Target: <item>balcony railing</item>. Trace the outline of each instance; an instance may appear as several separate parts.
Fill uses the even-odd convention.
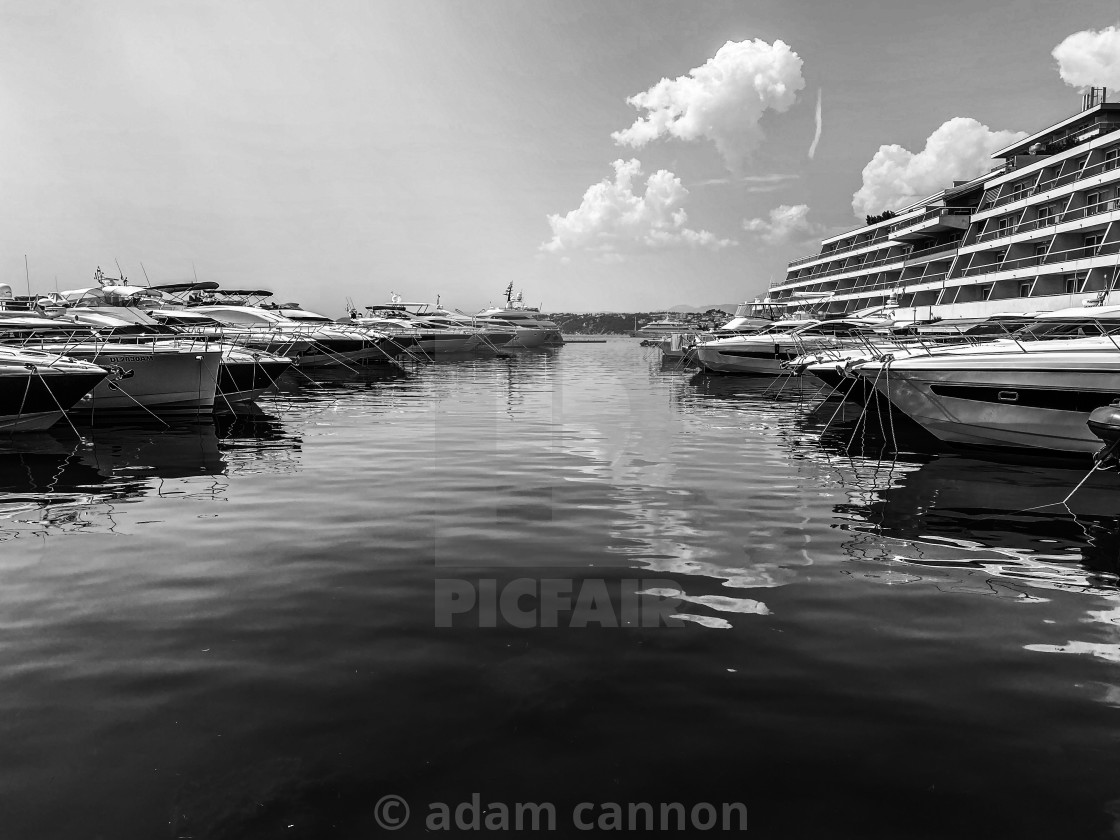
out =
[[[1076,181],[1086,179],[1120,167],[1120,158],[1114,158],[1079,170],[1052,178],[1035,185],[992,200],[983,201],[975,212],[982,212],[1060,188]]]
[[[942,251],[955,252],[959,246],[959,241],[948,243],[943,243],[901,254],[879,258],[870,262],[855,266],[849,266],[836,269],[814,271],[808,275],[792,280],[785,278],[771,282],[769,288],[787,285],[793,282],[802,282],[835,276],[852,271],[873,268],[884,264],[901,263],[903,268],[912,261],[926,257]]]
[[[971,266],[962,270],[960,276],[967,277],[1044,265],[1049,265],[1099,256],[1115,254],[1120,250],[1120,242],[1108,242],[1044,254],[1038,254],[1010,260],[1005,259],[997,263],[991,263],[981,266]]]
[[[1009,236],[1084,218],[1094,215],[1120,210],[1120,199],[1114,198],[1099,201],[1095,203],[1061,213],[1056,213],[1051,215],[979,235],[976,240],[976,244]]]
[[[886,241],[888,237],[885,232],[872,239],[852,244],[852,245],[798,258],[788,263],[790,268],[818,259],[826,258],[847,253]]]
[[[954,251],[958,249],[960,245],[960,240],[949,243],[944,243],[917,250],[911,251],[904,255],[904,261],[909,262],[915,258],[929,256],[940,251]]]

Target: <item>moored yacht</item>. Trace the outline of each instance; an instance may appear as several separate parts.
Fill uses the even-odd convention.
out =
[[[551,320],[549,316],[542,314],[539,308],[525,306],[523,302],[523,294],[519,292],[517,296],[512,296],[512,282],[506,289],[506,305],[502,307],[489,307],[479,312],[475,317],[480,320],[495,319],[532,329],[540,329],[543,333],[542,346],[558,346],[564,344],[564,339],[557,324]]]
[[[34,349],[45,353],[60,354],[107,369],[111,375],[100,382],[72,410],[102,415],[106,413],[146,413],[175,416],[205,414],[213,411],[222,354],[219,343],[205,339],[171,338],[138,342],[133,336],[122,336],[119,341],[99,336],[89,325],[30,316],[3,318],[0,322],[0,339],[10,346],[18,343],[20,351]]]
[[[698,344],[694,351],[699,365],[709,372],[780,376],[789,372],[789,362],[807,352],[824,348],[834,348],[861,343],[871,332],[874,322],[869,320],[841,319],[826,321],[800,320],[780,321],[754,334],[721,338]]]
[[[1120,306],[1093,310],[1080,307],[1039,316],[1036,323],[1007,338],[977,344],[932,348],[912,348],[855,366],[854,370],[878,389],[896,407],[945,443],[1067,452],[1093,452],[1100,444],[1087,424],[1091,412],[1120,398]]]
[[[216,394],[216,404],[218,409],[257,398],[274,385],[276,380],[292,366],[292,359],[256,349],[252,349],[228,342],[221,330],[196,332],[197,323],[188,328],[170,322],[192,321],[181,318],[182,312],[161,319],[156,317],[160,310],[145,313],[133,307],[80,307],[66,310],[56,317],[57,321],[83,325],[94,331],[97,338],[123,344],[146,344],[154,342],[175,342],[190,349],[201,339],[208,349],[218,349],[222,355]],[[197,316],[206,321],[207,316]]]
[[[301,368],[338,366],[371,361],[384,361],[391,357],[393,349],[382,335],[345,327],[324,316],[298,309],[215,303],[198,306],[193,311],[209,316],[225,326],[255,329],[267,333],[278,333],[291,339],[301,339],[309,342],[308,348],[297,356],[296,361]],[[270,296],[270,292],[254,290],[251,294]],[[230,291],[228,295],[249,294]]]
[[[58,422],[64,414],[104,380],[110,373],[101,366],[51,353],[0,346],[0,432],[45,430]]]
[[[418,353],[427,355],[469,353],[483,344],[483,338],[479,330],[456,327],[445,324],[428,323],[412,314],[399,299],[391,303],[366,307],[368,315],[351,317],[350,323],[376,330],[387,335],[391,340],[405,342]]]
[[[697,326],[672,316],[667,315],[662,318],[651,322],[638,329],[633,333],[634,337],[653,339],[660,339],[675,334],[687,334],[697,332]]]

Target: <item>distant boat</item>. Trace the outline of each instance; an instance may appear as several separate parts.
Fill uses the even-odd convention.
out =
[[[654,338],[659,338],[676,334],[684,334],[698,332],[699,326],[666,315],[660,320],[654,321],[636,330],[633,337]]]

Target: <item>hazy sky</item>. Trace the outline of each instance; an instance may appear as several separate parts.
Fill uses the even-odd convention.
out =
[[[23,292],[25,253],[35,292],[89,285],[96,265],[113,271],[116,258],[132,282],[169,282],[197,277],[227,286],[274,288],[279,297],[339,315],[347,296],[362,304],[384,302],[393,290],[411,301],[435,298],[469,311],[497,298],[511,280],[529,302],[557,311],[656,309],[679,303],[724,303],[755,296],[793,258],[817,249],[820,235],[854,226],[853,195],[862,188],[860,210],[893,202],[947,167],[912,158],[940,128],[941,149],[977,149],[1008,132],[1036,130],[1079,109],[1078,91],[1062,81],[1052,50],[1070,34],[1117,24],[1120,0],[1080,0],[1076,3],[864,0],[654,3],[587,0],[332,2],[17,2],[0,0],[0,178],[0,280]],[[811,159],[819,97],[822,131]]]

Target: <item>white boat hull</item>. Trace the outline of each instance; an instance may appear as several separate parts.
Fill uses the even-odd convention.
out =
[[[221,349],[175,352],[139,345],[135,347],[117,347],[97,352],[70,349],[68,355],[106,367],[120,368],[124,375],[113,373],[76,405],[74,410],[96,414],[107,412],[150,412],[162,415],[193,415],[213,412],[222,355]]]
[[[780,357],[774,353],[772,343],[769,351],[760,348],[746,348],[734,345],[724,345],[702,344],[695,348],[696,357],[701,367],[711,372],[771,376],[782,375],[790,372],[781,365],[788,356],[783,353]]]
[[[928,364],[891,368],[878,376],[875,386],[894,406],[924,427],[933,435],[946,443],[1077,453],[1093,453],[1102,445],[1086,425],[1091,409],[1120,398],[1120,372],[1115,354],[1099,354],[1097,362],[1087,359],[1076,367],[1067,360],[1040,354],[1009,356],[1003,358],[981,357],[983,365],[972,369],[953,359],[928,360]],[[861,375],[873,379],[877,370],[864,370]]]

